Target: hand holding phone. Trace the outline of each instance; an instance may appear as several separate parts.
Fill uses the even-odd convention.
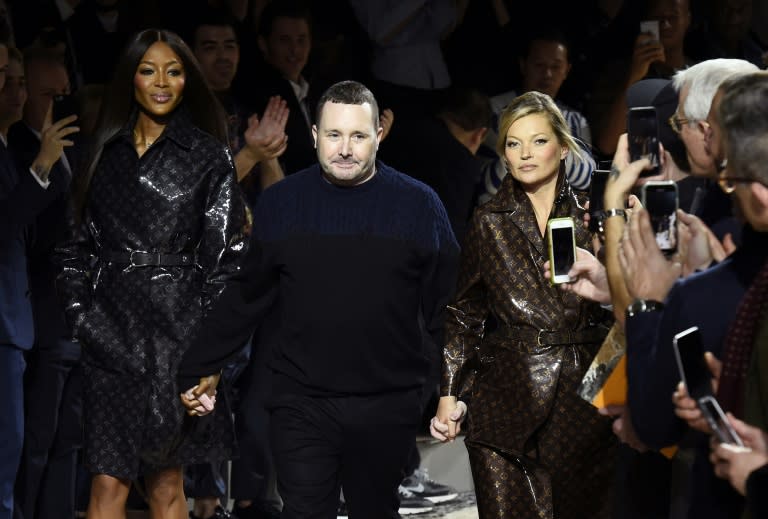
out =
[[[627,127],[630,162],[646,158],[650,161],[652,168],[641,172],[640,177],[654,176],[659,174],[661,165],[660,154],[658,122],[656,109],[651,106],[644,107],[632,107],[628,112]]]
[[[694,326],[675,335],[673,339],[673,348],[680,376],[690,396],[698,401],[702,398],[712,395],[711,375],[705,360],[703,340],[699,328]]]
[[[547,234],[549,249],[549,258],[551,273],[550,279],[552,284],[557,284],[570,282],[571,278],[568,274],[575,261],[576,255],[576,251],[574,230],[575,224],[573,218],[569,217],[551,219],[547,223]]]
[[[655,41],[660,41],[660,26],[658,20],[646,20],[640,22],[640,32],[646,34],[652,35]]]
[[[746,447],[743,442],[731,425],[722,409],[716,399],[711,395],[698,399],[699,407],[718,441],[724,444],[731,444],[742,448]]]
[[[649,181],[641,186],[642,206],[648,211],[656,242],[663,253],[668,256],[674,254],[677,250],[678,235],[677,228],[678,190],[677,185],[674,181]]]

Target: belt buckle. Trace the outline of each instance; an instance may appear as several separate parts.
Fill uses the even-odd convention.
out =
[[[134,259],[134,255],[137,254],[142,254],[140,253],[142,252],[134,250],[130,252],[129,259],[129,266],[134,267],[138,267],[142,265],[136,263]]]

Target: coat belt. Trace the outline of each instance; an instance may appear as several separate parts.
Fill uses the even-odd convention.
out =
[[[498,331],[508,338],[530,343],[534,342],[539,346],[574,344],[595,343],[603,341],[607,331],[603,326],[592,326],[591,327],[578,330],[538,330],[526,327],[504,327]]]
[[[99,256],[102,261],[111,262],[126,265],[133,267],[154,266],[191,266],[197,263],[196,255],[192,253],[180,253],[174,254],[155,252],[133,251],[100,251]]]

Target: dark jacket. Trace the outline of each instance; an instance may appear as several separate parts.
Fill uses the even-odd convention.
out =
[[[441,393],[469,400],[468,444],[474,469],[500,463],[498,471],[481,472],[475,483],[481,515],[510,516],[521,511],[515,506],[531,507],[522,514],[548,516],[552,507],[574,510],[574,517],[604,517],[610,500],[610,482],[613,477],[612,457],[616,443],[609,420],[598,415],[597,410],[575,393],[606,332],[610,316],[596,303],[588,301],[550,284],[543,274],[543,265],[548,257],[546,240],[541,233],[529,198],[512,175],[507,175],[494,199],[476,209],[464,245],[456,296],[448,308]],[[576,245],[589,249],[590,233],[580,225],[584,211],[561,172],[556,198],[549,218],[574,217]],[[529,470],[546,473],[524,484],[522,474]],[[587,489],[578,482],[589,469],[592,480]],[[505,474],[514,474],[515,483],[500,480]],[[586,495],[579,498],[574,488],[585,488]]]
[[[245,207],[236,183],[231,155],[227,147],[193,125],[183,109],[177,109],[165,130],[141,158],[137,156],[131,134],[133,120],[106,145],[91,182],[82,224],[72,226],[69,237],[57,251],[62,267],[57,283],[65,303],[65,316],[83,347],[86,406],[97,393],[106,391],[115,396],[111,406],[119,406],[121,392],[132,391],[138,410],[127,426],[133,429],[144,452],[157,452],[160,443],[178,435],[184,415],[178,395],[175,374],[182,355],[205,310],[223,289],[226,281],[238,271],[245,246]],[[125,261],[107,259],[109,254],[134,251],[155,252],[195,257],[194,266],[131,266]],[[95,400],[86,416],[86,431],[104,430],[116,420],[103,401]],[[208,459],[209,452],[191,447],[177,458],[154,459],[154,463],[176,462],[185,463]],[[225,406],[216,406],[217,412],[226,413]],[[117,473],[128,478],[133,474]]]
[[[62,195],[68,183],[60,170],[54,169],[49,178],[51,184],[44,189],[34,178],[29,170],[29,165],[15,162],[5,145],[0,144],[0,344],[10,344],[26,349],[30,348],[34,341],[34,331],[27,268],[28,226],[54,200]]]

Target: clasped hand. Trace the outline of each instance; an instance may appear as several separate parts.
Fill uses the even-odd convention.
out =
[[[461,425],[467,413],[467,406],[464,402],[460,401],[454,396],[446,396],[440,398],[436,415],[430,422],[430,432],[433,437],[443,442],[453,441],[459,433],[461,429]]]
[[[191,416],[203,416],[211,413],[214,409],[216,401],[216,388],[220,378],[220,374],[216,374],[209,376],[200,378],[199,384],[194,386],[183,393],[180,394],[181,401],[187,410],[187,414]]]

